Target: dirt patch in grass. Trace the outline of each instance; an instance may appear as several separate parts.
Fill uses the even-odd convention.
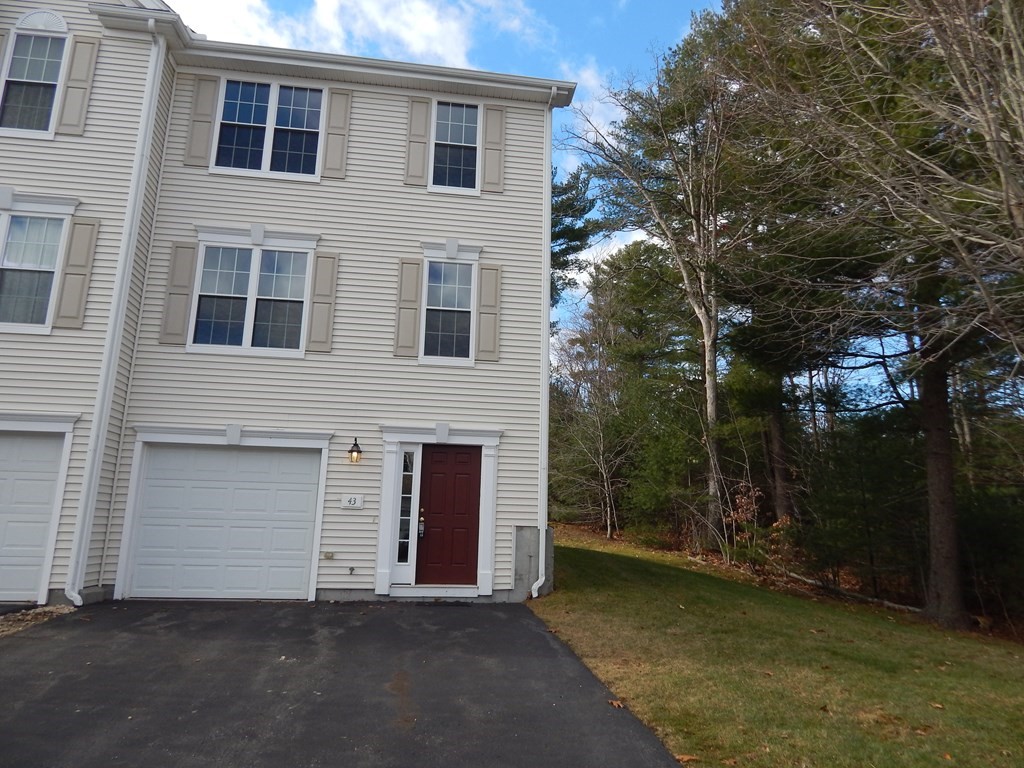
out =
[[[75,608],[71,606],[43,606],[0,616],[0,637],[12,635],[30,627],[44,622],[56,616],[74,612]]]

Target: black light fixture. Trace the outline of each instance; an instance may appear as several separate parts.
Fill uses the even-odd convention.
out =
[[[363,451],[356,437],[351,447],[349,448],[348,453],[351,463],[360,463]]]

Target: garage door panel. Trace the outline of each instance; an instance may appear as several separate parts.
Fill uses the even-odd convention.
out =
[[[133,547],[128,594],[135,597],[307,598],[318,495],[320,456],[319,450],[175,446],[149,447],[138,519],[138,545]]]
[[[65,439],[63,434],[5,432],[0,435],[0,601],[28,601],[37,599],[46,576],[44,570],[57,496],[57,489]]]
[[[44,554],[49,526],[49,521],[32,521],[11,519],[3,525],[0,534],[0,557],[40,557]]]

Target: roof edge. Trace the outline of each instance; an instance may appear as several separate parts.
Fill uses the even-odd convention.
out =
[[[326,80],[336,73],[338,81],[365,82],[368,77],[399,88],[408,88],[411,82],[420,82],[425,89],[444,91],[446,85],[456,88],[481,87],[507,92],[510,98],[557,107],[567,107],[573,100],[576,82],[432,65],[359,57],[347,55],[208,40],[189,29],[176,13],[145,9],[114,6],[96,2],[89,6],[106,28],[140,32],[150,31],[149,22],[154,21],[157,33],[167,37],[169,47],[184,65],[220,67],[226,63],[243,61],[259,63],[270,71],[300,67],[318,70]]]

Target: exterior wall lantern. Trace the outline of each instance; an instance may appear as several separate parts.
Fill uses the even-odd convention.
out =
[[[353,444],[348,450],[348,455],[351,463],[359,463],[362,457],[363,452],[357,438],[355,438]]]

